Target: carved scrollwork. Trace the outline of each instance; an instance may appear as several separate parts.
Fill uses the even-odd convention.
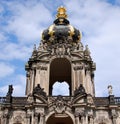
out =
[[[50,52],[49,53],[52,55],[55,55],[59,57],[61,57],[65,55],[70,55],[72,50],[73,51],[75,51],[73,50],[77,47],[71,44],[69,44],[69,43],[66,39],[66,42],[62,43],[62,41],[59,43],[53,44],[53,45],[49,47],[48,45],[46,48],[46,50]]]
[[[85,66],[85,70],[88,71],[90,70],[90,65],[88,64],[86,65]]]
[[[63,103],[64,102],[58,101],[60,102],[56,103],[56,108],[55,109],[56,113],[63,113],[61,112],[65,111],[65,107]]]
[[[55,108],[54,109],[56,113],[60,114],[64,112],[66,108],[65,103],[62,97],[63,96],[58,96],[58,97],[55,104]]]

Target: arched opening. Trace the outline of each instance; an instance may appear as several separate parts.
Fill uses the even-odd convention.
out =
[[[52,91],[52,96],[62,95],[63,96],[69,96],[70,94],[69,87],[68,83],[64,82],[56,82],[53,84]]]
[[[49,91],[49,95],[52,95],[52,89],[55,82],[67,82],[69,86],[69,93],[71,96],[71,65],[69,61],[65,58],[58,58],[54,59],[51,63],[50,68],[50,76]]]
[[[46,124],[73,124],[73,122],[71,118],[72,117],[70,117],[66,114],[65,114],[61,116],[53,114],[54,115],[51,115],[48,119]]]

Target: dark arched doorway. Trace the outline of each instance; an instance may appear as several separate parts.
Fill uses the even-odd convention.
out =
[[[64,116],[57,116],[54,114],[52,115],[51,115],[48,119],[46,124],[73,124],[73,122],[71,118],[71,116],[70,118],[67,114]]]
[[[50,78],[49,91],[49,95],[52,95],[52,88],[54,83],[57,82],[64,82],[64,81],[68,83],[70,90],[69,89],[70,93],[69,93],[71,96],[71,65],[69,61],[65,58],[57,58],[53,60],[50,65]]]

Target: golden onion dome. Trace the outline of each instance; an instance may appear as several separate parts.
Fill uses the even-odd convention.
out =
[[[53,44],[61,42],[65,42],[69,39],[71,39],[70,41],[73,43],[77,43],[79,42],[81,38],[81,34],[80,34],[79,30],[78,30],[71,25],[70,24],[69,20],[67,20],[66,8],[65,10],[65,8],[61,6],[62,7],[59,7],[57,12],[58,12],[56,16],[56,18],[52,25],[47,29],[43,31],[42,35],[42,39],[43,43],[46,43]]]

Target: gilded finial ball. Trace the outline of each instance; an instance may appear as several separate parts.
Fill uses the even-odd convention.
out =
[[[62,18],[60,17],[65,18],[67,18],[66,9],[66,8],[62,6],[58,8],[57,12],[58,12],[56,16],[58,18]]]
[[[66,12],[66,8],[62,6],[58,8],[58,13],[61,13],[62,14]]]

